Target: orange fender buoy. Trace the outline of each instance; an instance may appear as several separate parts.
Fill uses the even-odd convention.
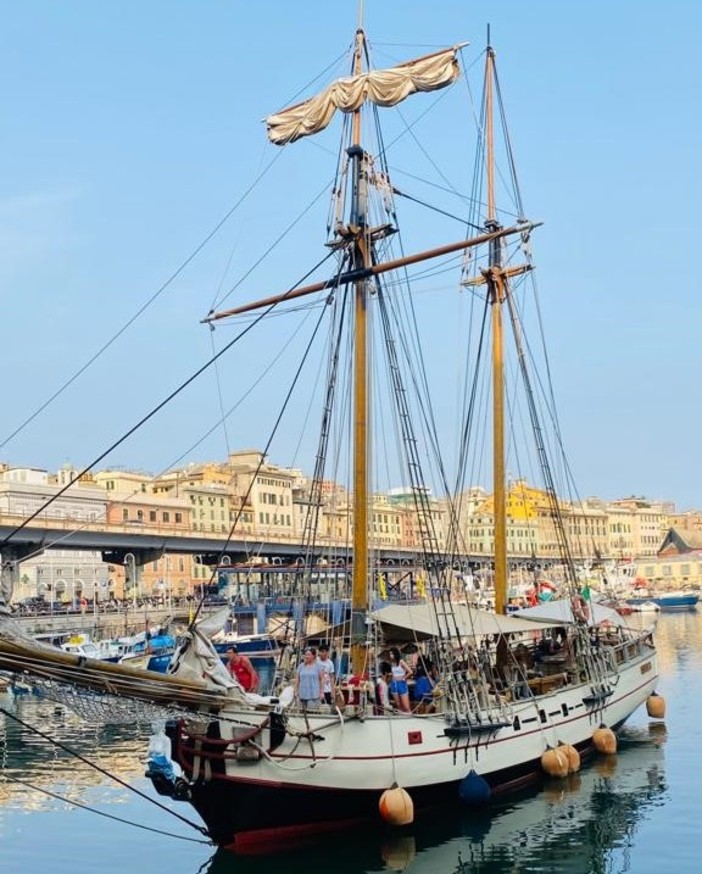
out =
[[[648,698],[646,702],[646,707],[648,716],[655,719],[663,719],[665,716],[666,703],[663,697],[654,692]]]
[[[393,787],[383,792],[379,802],[379,810],[382,817],[385,821],[393,825],[406,825],[412,823],[414,819],[414,809],[413,802],[410,795],[405,790],[395,784]]]
[[[580,754],[574,746],[570,744],[561,744],[557,749],[559,753],[567,759],[568,765],[568,770],[569,774],[573,774],[579,771],[581,763]]]
[[[541,766],[545,773],[551,776],[561,778],[567,776],[569,769],[568,760],[566,756],[561,753],[558,749],[546,749],[541,758]]]
[[[595,747],[598,752],[608,755],[612,755],[616,754],[617,748],[617,739],[615,733],[610,729],[604,726],[602,726],[593,732],[593,742]]]

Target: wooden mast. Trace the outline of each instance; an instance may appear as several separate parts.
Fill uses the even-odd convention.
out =
[[[529,271],[531,266],[502,267],[502,239],[517,234],[524,236],[541,223],[519,221],[514,226],[503,228],[497,220],[495,204],[493,110],[494,54],[488,36],[485,76],[487,211],[484,234],[379,264],[372,262],[372,240],[386,228],[370,228],[368,222],[366,157],[361,145],[361,107],[353,111],[352,136],[348,151],[352,190],[349,224],[343,231],[344,244],[350,248],[352,266],[347,271],[331,278],[218,313],[211,313],[202,321],[211,323],[217,320],[263,308],[271,309],[279,303],[350,283],[354,284],[353,437],[353,491],[354,509],[351,632],[351,670],[360,677],[366,666],[366,625],[369,566],[368,506],[369,502],[368,353],[368,280],[372,277],[399,268],[487,243],[489,247],[488,266],[480,271],[481,275],[466,281],[466,286],[486,283],[492,323],[495,564],[495,605],[497,613],[504,613],[506,608],[507,570],[504,409],[504,373],[502,305],[506,298],[508,277]],[[354,46],[353,75],[361,75],[366,45],[361,13]]]
[[[508,297],[508,279],[529,272],[532,268],[530,264],[502,266],[502,240],[516,232],[527,233],[541,223],[528,222],[506,229],[501,226],[496,216],[495,197],[495,161],[493,115],[493,88],[495,80],[495,55],[490,43],[488,30],[488,45],[486,51],[485,82],[485,120],[487,211],[485,225],[489,248],[488,266],[480,271],[480,275],[463,282],[467,286],[487,285],[487,301],[491,308],[492,348],[493,428],[493,492],[495,613],[502,614],[506,612],[508,575],[505,455],[504,394],[504,351],[502,306]]]
[[[353,435],[353,499],[354,505],[352,590],[350,636],[350,662],[352,673],[360,678],[365,667],[366,658],[365,643],[368,594],[368,462],[368,344],[367,281],[364,276],[354,283],[354,363],[353,408],[354,412]],[[371,264],[367,236],[367,185],[364,155],[361,145],[361,111],[359,107],[353,114],[353,140],[348,152],[352,162],[352,204],[349,230],[354,234],[353,268],[366,271]],[[362,73],[362,60],[366,37],[360,23],[356,35],[354,75]]]
[[[501,262],[501,244],[499,238],[491,241],[489,248],[490,255],[486,278],[491,309],[492,332],[493,398],[493,480],[494,502],[494,571],[495,613],[505,614],[507,597],[507,540],[504,432],[504,360],[502,307],[505,297],[505,285]],[[486,230],[493,232],[499,229],[495,208],[493,106],[494,56],[493,48],[488,44],[486,53],[485,92],[486,130],[487,212]]]

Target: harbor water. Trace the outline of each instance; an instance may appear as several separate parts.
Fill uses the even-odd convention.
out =
[[[665,722],[650,721],[642,707],[620,732],[618,756],[592,760],[577,774],[478,812],[457,807],[400,830],[365,828],[276,856],[248,858],[213,849],[195,826],[201,823],[192,807],[157,796],[144,775],[149,725],[91,728],[62,706],[31,695],[0,695],[0,836],[4,873],[50,871],[54,874],[121,874],[130,870],[168,872],[172,874],[245,874],[249,872],[368,872],[395,871],[467,874],[471,872],[626,872],[697,871],[698,778],[696,771],[702,732],[702,612],[661,615],[656,632],[661,668],[659,691],[668,702]],[[57,746],[33,729],[62,744]]]

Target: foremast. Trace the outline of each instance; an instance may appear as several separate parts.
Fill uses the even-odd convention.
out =
[[[504,235],[502,226],[497,219],[495,200],[495,163],[493,90],[496,79],[495,52],[489,43],[486,50],[484,90],[485,128],[485,167],[487,204],[485,226],[486,232],[495,235],[488,244],[488,265],[481,272],[482,276],[466,281],[467,285],[485,284],[491,313],[492,343],[491,353],[492,367],[493,463],[494,578],[495,612],[500,615],[506,613],[508,580],[507,541],[507,515],[505,453],[504,339],[503,308],[508,296],[508,278],[532,269],[528,264],[510,267],[503,267],[502,251]]]
[[[505,299],[505,286],[501,266],[501,248],[499,240],[493,240],[489,245],[489,264],[485,275],[491,309],[492,333],[493,429],[493,477],[495,542],[494,569],[495,612],[502,615],[506,610],[507,578],[506,492],[505,477],[504,422],[504,360],[502,306]],[[485,225],[488,231],[499,230],[495,209],[493,105],[494,52],[488,45],[486,55],[485,83],[486,121],[487,218]]]

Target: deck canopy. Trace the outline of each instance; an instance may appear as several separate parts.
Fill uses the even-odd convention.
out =
[[[511,615],[527,620],[544,621],[554,622],[560,625],[575,623],[570,599],[556,599],[536,606],[522,609]],[[589,605],[591,618],[590,624],[595,625],[606,623],[621,627],[628,627],[627,623],[621,615],[612,609],[592,601]]]
[[[453,606],[458,632],[465,637],[480,637],[503,634],[521,634],[561,626],[566,623],[562,619],[536,618],[531,619],[513,615],[499,615],[462,604]],[[372,612],[371,616],[376,621],[393,628],[393,635],[400,639],[405,636],[412,639],[418,639],[436,636],[439,632],[435,612],[429,603],[419,604],[390,604]]]

